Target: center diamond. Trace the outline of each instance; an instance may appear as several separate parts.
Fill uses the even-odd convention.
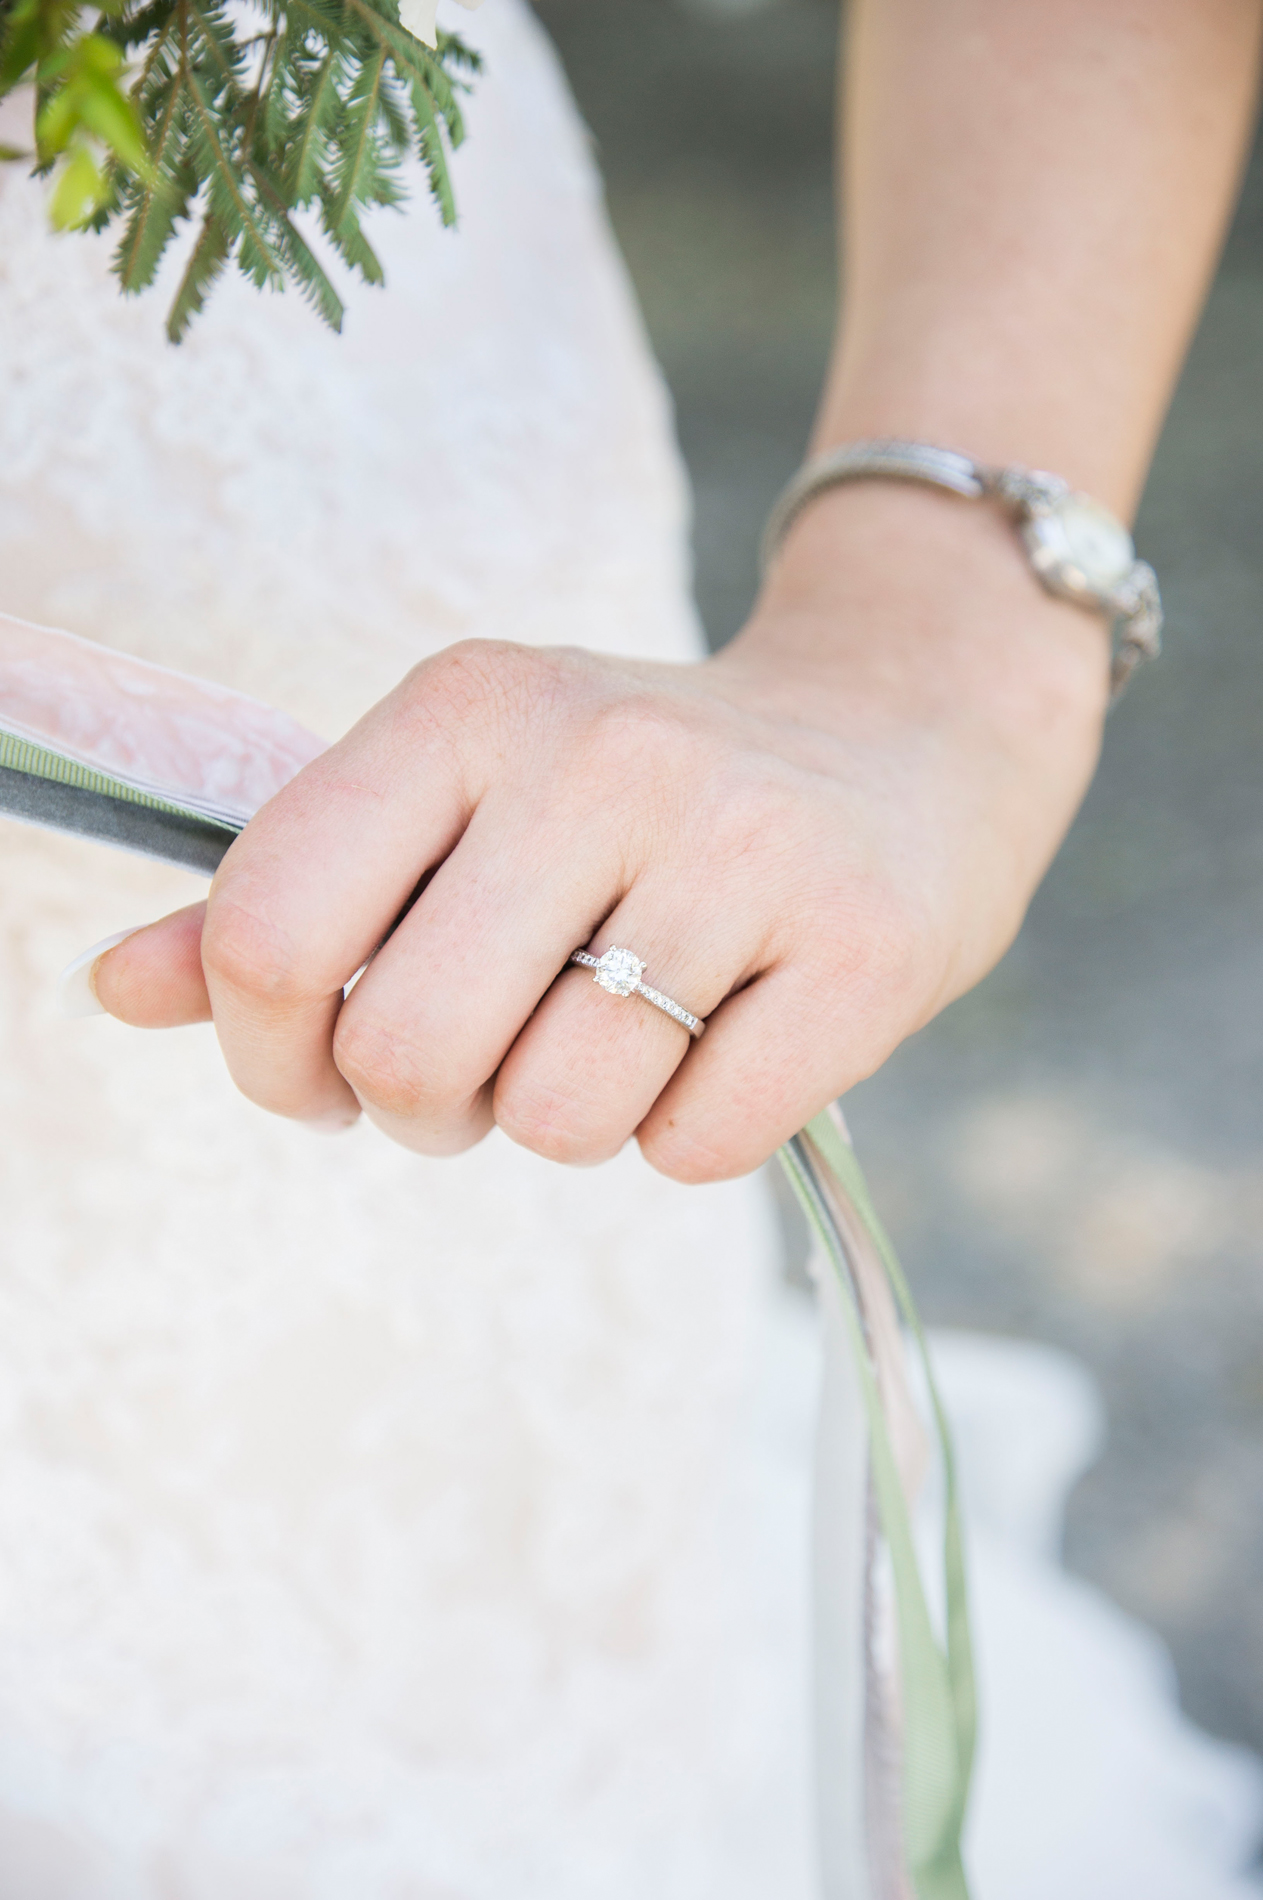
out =
[[[593,980],[611,994],[623,997],[630,996],[637,989],[645,967],[645,963],[629,950],[612,946],[598,959]]]

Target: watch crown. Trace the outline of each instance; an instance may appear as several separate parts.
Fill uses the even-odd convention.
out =
[[[989,483],[992,492],[1017,512],[1028,514],[1038,509],[1053,507],[1071,493],[1070,485],[1059,476],[1045,471],[1028,469],[1019,465],[1011,465],[995,471]]]

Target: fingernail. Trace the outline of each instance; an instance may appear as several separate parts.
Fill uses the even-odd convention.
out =
[[[340,1111],[336,1111],[328,1115],[304,1121],[303,1126],[311,1133],[323,1136],[335,1136],[345,1133],[355,1126],[360,1118],[358,1114],[346,1114]]]
[[[107,1013],[96,995],[93,979],[96,964],[103,955],[146,926],[134,926],[116,933],[93,945],[72,961],[62,972],[57,983],[57,998],[62,1013],[69,1018],[82,1018]]]

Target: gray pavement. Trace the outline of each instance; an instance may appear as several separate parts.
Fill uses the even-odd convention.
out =
[[[1068,1561],[1162,1631],[1175,1654],[1185,1706],[1205,1726],[1263,1750],[1263,626],[1263,162],[1256,156],[1221,270],[1165,433],[1137,535],[1162,577],[1169,618],[1168,656],[1142,676],[1111,725],[1102,771],[1013,951],[991,978],[912,1041],[847,1103],[861,1154],[931,1320],[1044,1339],[1077,1352],[1100,1378],[1112,1421],[1106,1452],[1071,1501]],[[836,0],[787,0],[760,14],[714,0],[538,0],[599,145],[613,216],[677,404],[680,436],[696,487],[697,594],[712,641],[734,632],[753,592],[755,539],[769,502],[802,453],[830,329],[833,287],[829,152]]]

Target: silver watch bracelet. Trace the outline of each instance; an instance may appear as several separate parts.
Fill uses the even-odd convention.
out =
[[[993,467],[953,450],[905,439],[884,438],[847,443],[809,461],[791,480],[771,511],[762,541],[762,572],[770,570],[793,522],[812,499],[829,488],[848,481],[875,478],[918,482],[945,490],[967,499],[999,502],[1014,523],[1034,573],[1047,592],[1108,617],[1111,630],[1111,705],[1119,698],[1137,665],[1160,654],[1163,613],[1156,575],[1149,564],[1137,558],[1129,530],[1109,510],[1056,475],[1015,465]]]

